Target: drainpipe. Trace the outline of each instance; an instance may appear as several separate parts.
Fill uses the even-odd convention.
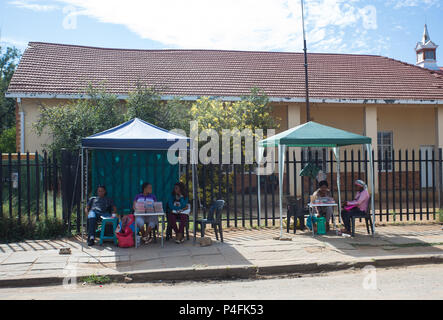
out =
[[[19,104],[20,128],[20,153],[24,153],[24,145],[25,141],[24,136],[25,132],[24,117],[24,113],[21,104],[21,98],[17,98],[17,103]]]

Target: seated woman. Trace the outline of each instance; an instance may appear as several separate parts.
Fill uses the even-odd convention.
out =
[[[170,223],[176,235],[176,243],[180,243],[184,242],[184,229],[189,220],[190,207],[188,197],[185,186],[181,181],[175,184],[168,203],[168,206],[170,210],[168,214],[169,223]],[[179,228],[176,223],[179,219]]]
[[[142,186],[142,192],[134,198],[133,206],[134,212],[146,212],[149,207],[153,208],[154,204],[157,200],[155,195],[152,192],[152,185],[146,181]],[[142,239],[146,244],[152,241],[150,234],[153,229],[158,226],[158,216],[137,216],[136,219],[136,225],[140,230],[142,234]],[[147,225],[147,229],[144,228],[145,224]]]
[[[90,198],[85,209],[85,213],[88,214],[87,222],[88,236],[88,246],[94,245],[95,232],[97,227],[97,217],[111,217],[111,211],[114,215],[116,212],[116,207],[112,199],[106,196],[107,192],[105,186],[101,185],[97,187],[97,195]]]
[[[320,181],[318,185],[318,189],[315,191],[311,197],[311,203],[320,198],[327,197],[332,197],[330,191],[328,187],[328,182],[325,180],[321,181]],[[333,212],[333,208],[329,206],[330,207],[315,207],[315,210],[317,214],[317,216],[321,216],[326,218],[326,231],[329,231],[329,223],[331,219]]]
[[[340,230],[343,233],[351,234],[350,220],[353,215],[357,215],[365,214],[367,210],[370,198],[369,193],[367,189],[367,185],[361,180],[356,180],[355,183],[357,189],[356,198],[352,201],[347,201],[343,203],[343,207],[349,207],[345,208],[341,211],[342,222],[343,221],[345,228]]]

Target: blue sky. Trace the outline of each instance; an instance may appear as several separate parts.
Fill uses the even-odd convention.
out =
[[[299,0],[165,0],[157,1],[139,0],[0,0],[0,17],[1,37],[0,42],[2,46],[14,45],[23,51],[29,41],[40,41],[106,47],[150,49],[169,48],[252,50],[275,51],[302,51],[301,13]],[[315,52],[371,54],[382,55],[415,64],[414,44],[422,38],[424,22],[428,24],[431,39],[443,47],[443,0],[305,0],[305,15],[307,31],[308,51]],[[443,55],[437,51],[438,65],[443,66]]]

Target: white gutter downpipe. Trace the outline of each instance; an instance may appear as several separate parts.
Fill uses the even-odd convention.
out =
[[[20,153],[24,153],[25,147],[24,149],[25,139],[25,135],[24,137],[25,131],[25,127],[24,123],[25,119],[24,120],[25,115],[21,108],[21,98],[17,98],[17,102],[19,107],[20,112],[19,110],[20,122]]]

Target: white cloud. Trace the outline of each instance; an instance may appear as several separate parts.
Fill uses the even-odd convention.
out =
[[[38,11],[42,12],[45,11],[52,11],[57,9],[58,7],[55,5],[46,4],[36,3],[36,1],[28,0],[18,0],[14,1],[10,1],[9,4],[11,4],[19,8],[32,10],[33,11]]]
[[[435,6],[440,6],[440,0],[391,0],[387,3],[393,6],[396,10],[397,9],[405,7],[411,7],[424,6],[428,7]]]
[[[0,46],[3,47],[13,46],[16,47],[23,52],[24,50],[27,46],[28,42],[26,41],[18,40],[13,38],[5,37],[1,37],[0,40]]]
[[[123,2],[118,0],[59,0],[57,1],[77,7],[85,14],[102,22],[123,25],[143,38],[154,40],[162,43],[169,47],[190,48],[257,50],[273,50],[298,51],[302,49],[301,9],[299,0],[222,0],[195,0],[183,1],[179,0],[145,1],[128,0]],[[307,27],[308,39],[313,41],[314,47],[318,50],[323,50],[321,43],[328,39],[328,35],[333,29],[338,28],[342,30],[349,27],[362,27],[364,14],[362,5],[358,6],[356,0],[351,1],[337,0],[314,0],[306,1]],[[340,43],[347,40],[342,38],[335,38]]]
[[[146,0],[54,0],[50,3],[44,2],[48,7],[56,4],[62,8],[68,6],[75,8],[75,16],[84,15],[102,22],[122,25],[145,39],[150,39],[161,43],[168,47],[179,48],[258,50],[300,51],[302,47],[302,36],[300,0],[164,0],[160,1]],[[350,43],[358,40],[361,50],[367,49],[369,54],[373,49],[371,36],[367,34],[358,37],[354,30],[363,29],[377,29],[376,12],[374,7],[368,6],[366,1],[356,0],[310,0],[305,2],[306,27],[309,50],[319,52],[342,52],[353,47]],[[19,6],[30,5],[35,3],[27,1],[14,1]]]

